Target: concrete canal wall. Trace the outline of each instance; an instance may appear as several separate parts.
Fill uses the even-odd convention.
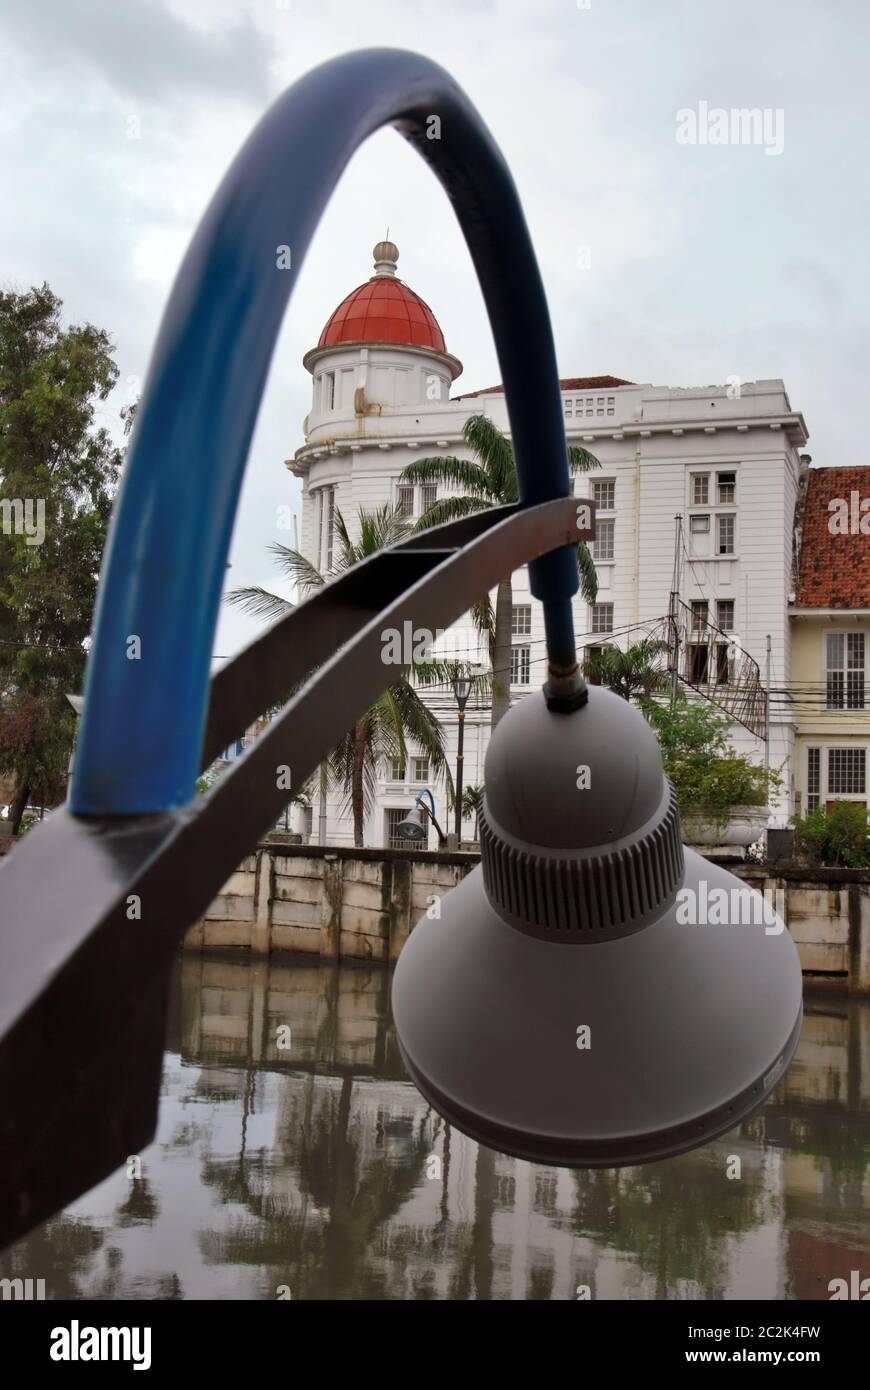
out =
[[[185,940],[186,949],[195,951],[239,949],[261,957],[277,951],[299,951],[329,959],[346,959],[394,964],[414,923],[427,911],[436,916],[441,898],[480,862],[474,853],[264,844],[242,862]],[[792,933],[806,975],[844,983],[854,992],[870,993],[870,871],[775,867],[739,864],[733,868],[751,886],[767,894]]]

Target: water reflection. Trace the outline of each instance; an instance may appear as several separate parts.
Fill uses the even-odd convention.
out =
[[[675,1160],[630,1169],[574,1172],[514,1161],[475,1144],[439,1119],[405,1078],[389,1013],[387,972],[302,962],[247,964],[190,956],[180,962],[166,1053],[159,1133],[137,1172],[131,1164],[0,1257],[0,1277],[44,1278],[50,1298],[275,1298],[283,1285],[294,1299],[573,1299],[583,1285],[597,1298],[828,1298],[828,1281],[856,1269],[870,1276],[870,1006],[833,993],[810,996],[797,1060],[762,1112],[717,1142]]]

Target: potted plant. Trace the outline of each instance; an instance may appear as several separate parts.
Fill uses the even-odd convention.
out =
[[[742,858],[748,847],[761,836],[767,823],[770,792],[779,786],[779,776],[734,751],[727,744],[728,719],[715,708],[699,701],[680,698],[672,706],[645,699],[640,703],[659,740],[665,771],[675,788],[685,842],[705,850],[722,846]]]

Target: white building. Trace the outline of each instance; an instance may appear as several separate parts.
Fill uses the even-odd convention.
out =
[[[806,426],[778,379],[693,388],[653,387],[604,376],[561,381],[567,440],[591,450],[602,469],[575,479],[577,496],[593,495],[598,503],[596,559],[600,599],[593,609],[575,599],[575,627],[579,647],[635,641],[645,634],[663,636],[674,582],[676,515],[682,515],[678,593],[690,612],[680,664],[685,674],[726,698],[743,649],[766,675],[766,638],[770,634],[773,683],[783,687],[790,678],[789,599],[792,588],[793,523]],[[302,549],[324,571],[332,565],[336,506],[352,531],[360,508],[373,509],[391,500],[418,516],[433,499],[421,488],[401,490],[398,476],[413,459],[440,453],[469,457],[462,430],[469,415],[484,414],[509,435],[505,395],[499,386],[450,398],[450,389],[463,367],[448,350],[432,310],[396,275],[398,249],[384,241],[375,247],[375,274],[340,303],[304,363],[313,376],[313,407],[303,424],[305,443],[287,464],[303,482]],[[514,574],[514,652],[511,693],[515,697],[540,686],[546,673],[542,607],[529,594],[527,573]],[[428,781],[428,769],[410,755],[406,769],[386,768],[376,808],[366,829],[366,844],[388,844],[391,824],[410,808],[417,788]],[[785,791],[777,810],[784,817],[790,808],[795,719],[776,705],[771,717],[771,767],[784,765]],[[465,745],[465,786],[481,783],[490,713],[468,708]],[[326,834],[330,842],[352,841],[338,797],[328,807]],[[454,761],[457,719],[452,695],[434,697]],[[734,747],[762,762],[764,740],[734,722]],[[445,788],[435,785],[438,820],[447,820]],[[731,644],[701,625],[706,619],[732,638]],[[693,651],[692,622],[707,635]]]

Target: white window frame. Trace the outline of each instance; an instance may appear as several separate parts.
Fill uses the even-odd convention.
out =
[[[396,483],[396,512],[399,517],[405,519],[410,519],[415,516],[416,498],[416,490],[413,484],[405,483]],[[410,493],[410,502],[406,495]]]
[[[717,598],[715,601],[716,605],[716,625],[722,632],[733,633],[736,629],[736,605],[735,600],[730,598],[724,599]],[[720,619],[720,606],[726,603],[731,605],[731,622],[726,625]]]
[[[592,543],[592,558],[595,563],[609,563],[614,560],[615,552],[615,517],[596,519],[596,535]],[[600,531],[606,528],[605,534],[608,538],[606,545]],[[601,548],[603,544],[608,553],[603,553]]]
[[[531,651],[529,644],[515,644],[511,650],[511,661],[510,686],[528,686],[530,682]]]
[[[589,605],[589,634],[599,636],[612,634],[614,619],[614,603],[609,601],[604,601]],[[602,626],[597,626],[599,609],[610,609],[610,625]]]
[[[524,638],[531,636],[531,604],[512,604],[511,625],[511,636]]]
[[[710,506],[709,495],[709,483],[710,477],[709,472],[700,472],[690,471],[689,478],[689,506],[694,507],[701,507],[706,508]],[[703,497],[696,497],[697,485],[703,483]]]
[[[822,634],[822,667],[825,691],[825,709],[845,714],[868,709],[868,654],[870,647],[867,633],[862,629],[843,629],[835,628],[825,630]],[[849,637],[862,637],[864,658],[861,685],[862,698],[860,704],[848,704],[848,674],[851,669],[857,672],[860,668],[848,666]],[[829,668],[828,661],[829,638],[842,637],[843,641],[845,666]],[[843,703],[832,703],[828,682],[829,675],[832,670],[843,673]]]
[[[615,495],[616,477],[607,477],[601,478],[595,477],[591,480],[590,489],[590,497],[596,508],[596,513],[607,513],[615,511]],[[596,495],[596,489],[607,489],[611,500],[607,502],[600,502]]]
[[[803,759],[804,789],[802,794],[805,810],[811,810],[810,799],[814,799],[817,807],[824,809],[828,801],[858,802],[870,807],[870,742],[832,740],[828,741],[818,740],[806,745]],[[864,792],[849,793],[843,792],[831,793],[830,788],[830,756],[831,752],[864,752]],[[810,755],[813,751],[818,753],[819,762],[817,791],[812,789]]]
[[[424,823],[426,827],[426,838],[421,841],[412,843],[394,833],[395,827],[410,814],[412,808],[408,806],[400,807],[384,807],[384,847],[391,849],[418,847],[424,849],[428,847],[428,817],[424,817]]]

